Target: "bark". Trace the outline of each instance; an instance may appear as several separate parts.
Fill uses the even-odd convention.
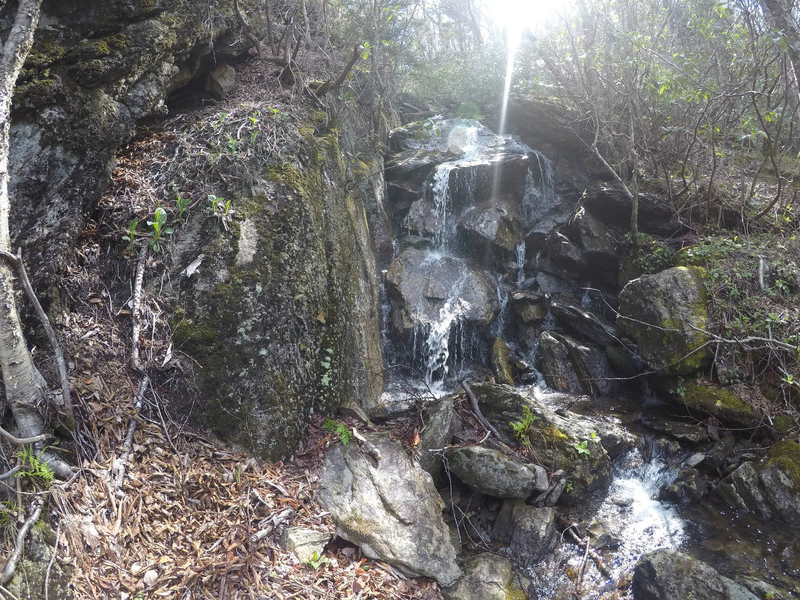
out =
[[[16,422],[18,436],[24,438],[39,436],[43,430],[43,422],[37,408],[43,399],[43,391],[38,384],[35,370],[22,329],[15,299],[13,266],[6,260],[0,260],[0,365],[8,404]],[[42,0],[20,0],[14,24],[3,45],[0,60],[0,250],[11,253],[11,244],[9,223],[10,213],[9,182],[9,155],[11,99],[19,73],[32,44],[41,9]]]
[[[800,32],[795,25],[791,12],[793,2],[784,0],[760,0],[760,3],[767,17],[783,37],[786,44],[786,49],[793,72],[795,89],[800,99]]]

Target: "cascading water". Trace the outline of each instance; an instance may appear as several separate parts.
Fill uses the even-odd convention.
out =
[[[536,216],[550,210],[558,201],[558,195],[556,190],[554,169],[550,160],[538,151],[532,150],[529,154],[529,167],[526,179],[525,191],[522,204],[523,218],[526,224],[530,225],[534,220]]]
[[[516,269],[516,283],[517,287],[521,287],[525,280],[525,271],[526,245],[524,239],[517,244],[515,249]]]

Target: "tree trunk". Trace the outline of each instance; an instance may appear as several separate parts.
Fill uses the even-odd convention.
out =
[[[792,68],[795,90],[800,100],[800,31],[796,28],[791,14],[792,2],[786,2],[786,0],[759,0],[766,17],[771,20],[772,24],[779,32],[783,37],[786,44],[787,53]]]
[[[38,385],[36,373],[24,336],[15,301],[13,266],[6,260],[0,259],[0,364],[7,401],[15,419],[18,437],[33,437],[42,433],[44,424],[37,408],[43,398],[43,391]],[[0,58],[0,250],[12,253],[10,234],[9,159],[11,100],[19,73],[31,47],[41,8],[42,0],[20,0],[14,24],[3,46]]]

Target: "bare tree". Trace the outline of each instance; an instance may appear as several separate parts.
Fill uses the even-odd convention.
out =
[[[9,158],[11,109],[13,92],[22,67],[31,48],[41,12],[42,0],[19,0],[13,24],[0,50],[0,253],[3,257],[0,261],[0,370],[2,374],[7,402],[13,414],[19,438],[40,438],[44,430],[43,420],[38,407],[43,402],[44,388],[40,383],[41,378],[33,363],[23,332],[15,299],[15,284],[14,269],[19,266],[21,258],[12,253],[10,233]],[[58,458],[45,459],[59,474],[64,475],[65,466]]]

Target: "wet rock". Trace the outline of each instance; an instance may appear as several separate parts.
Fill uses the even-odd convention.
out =
[[[434,486],[430,475],[414,464],[401,445],[383,434],[367,434],[365,443],[354,441],[347,446],[336,445],[327,452],[320,481],[319,499],[322,506],[331,513],[339,536],[359,546],[367,557],[383,560],[396,566],[406,573],[434,578],[443,586],[452,585],[461,575],[449,530],[442,517],[444,504]]]
[[[583,204],[592,215],[610,225],[616,226],[625,230],[629,229],[632,202],[620,187],[607,185],[591,186],[583,200]],[[639,228],[640,232],[666,236],[678,234],[686,231],[686,227],[677,220],[674,211],[670,205],[654,194],[639,193]]]
[[[527,292],[515,292],[511,298],[511,306],[514,313],[524,324],[537,324],[544,320],[548,312],[547,300],[543,295]]]
[[[502,207],[493,206],[491,207],[472,207],[467,209],[458,221],[458,229],[459,241],[467,255],[488,266],[499,266],[514,259],[516,245],[521,237],[516,223],[512,215]]]
[[[694,422],[679,421],[666,418],[662,415],[658,414],[652,415],[649,414],[642,417],[642,424],[652,430],[667,434],[678,440],[693,443],[699,443],[706,442],[710,440],[708,433],[704,427]]]
[[[570,273],[580,275],[584,273],[587,267],[581,251],[575,243],[562,233],[558,232],[554,232],[548,238],[544,248],[545,256],[555,264],[563,268]]]
[[[435,481],[442,470],[442,456],[438,453],[428,452],[433,449],[441,449],[449,444],[458,425],[458,418],[455,410],[454,397],[448,396],[436,402],[425,409],[423,413],[424,427],[420,433],[419,454],[419,462],[421,467],[433,476]]]
[[[534,392],[524,393],[509,386],[486,383],[472,385],[482,412],[486,417],[510,443],[520,443],[519,438],[512,428],[511,423],[527,423],[527,431],[521,435],[530,446],[533,453],[551,473],[562,469],[570,484],[563,496],[564,502],[574,502],[588,492],[607,485],[610,479],[611,466],[608,454],[602,444],[597,431],[597,422],[589,418],[566,410],[555,413],[535,397]]]
[[[765,458],[758,462],[747,461],[743,463],[717,486],[716,491],[723,500],[736,507],[753,513],[763,520],[781,519],[792,525],[800,525],[800,443],[790,440],[786,440],[773,445]]]
[[[486,326],[491,322],[498,310],[498,304],[493,281],[487,274],[474,268],[464,259],[433,254],[409,247],[397,257],[387,272],[386,279],[393,301],[392,322],[397,333],[409,334],[416,326],[437,321],[447,299],[457,294],[463,301],[457,306],[450,306],[451,310],[458,312],[460,320]]]
[[[233,90],[236,84],[236,70],[230,65],[224,64],[216,67],[208,75],[205,86],[207,91],[215,98],[219,100],[225,99]]]
[[[585,388],[579,377],[575,366],[572,361],[568,344],[563,340],[563,336],[558,336],[546,331],[540,335],[537,356],[538,367],[549,387],[557,391],[575,394],[585,393]]]
[[[434,150],[421,149],[400,152],[387,157],[385,165],[385,176],[392,184],[410,192],[417,197],[421,194],[423,184],[433,171],[436,165],[454,157],[448,153]]]
[[[439,218],[429,201],[424,199],[420,199],[413,203],[410,208],[408,214],[403,223],[404,229],[413,235],[428,240],[434,238],[440,226]]]
[[[513,359],[510,348],[506,342],[500,338],[496,338],[491,347],[491,362],[492,368],[498,382],[510,385],[515,385],[515,374],[516,370],[513,364]]]
[[[683,468],[678,473],[673,482],[666,486],[659,492],[659,498],[680,504],[687,504],[700,501],[704,498],[710,489],[710,484],[707,478],[697,470],[692,468]]]
[[[772,600],[788,600],[796,596],[792,593],[781,589],[761,580],[751,577],[737,578],[739,583],[745,587],[757,597],[761,599]]]
[[[544,331],[540,338],[538,360],[540,370],[549,386],[555,390],[574,394],[607,395],[614,390],[613,377],[606,356],[600,349],[580,342],[568,336]]]
[[[468,486],[486,495],[501,498],[526,498],[535,492],[542,492],[548,490],[548,480],[546,471],[541,466],[523,463],[519,459],[509,456],[498,450],[481,446],[466,446],[468,447],[452,448],[447,451],[447,462],[449,470]]]
[[[556,542],[556,514],[554,509],[547,507],[536,507],[528,505],[523,500],[506,500],[497,516],[493,530],[493,537],[497,542],[510,546],[514,561],[524,565],[533,564],[543,557],[552,549]]]
[[[323,555],[325,547],[331,539],[331,535],[327,533],[301,527],[289,527],[283,533],[280,540],[281,547],[295,556],[299,562],[304,563],[317,559]]]
[[[755,426],[760,422],[760,418],[750,403],[744,399],[741,393],[743,386],[722,387],[714,384],[700,381],[690,381],[683,384],[679,394],[679,401],[692,411],[706,414],[715,417],[724,424],[748,427]]]
[[[592,537],[592,546],[595,548],[617,549],[622,544],[622,540],[611,533],[608,528],[607,523],[594,521],[587,529],[587,531]]]
[[[615,281],[619,264],[619,258],[616,251],[616,243],[611,233],[604,223],[599,220],[583,208],[577,211],[570,224],[570,228],[582,250],[584,260],[595,275],[600,275],[597,279]]]
[[[469,558],[464,565],[464,577],[457,582],[452,588],[443,590],[444,595],[447,600],[518,600],[528,597],[514,581],[514,575],[512,566],[509,560],[494,554],[484,553]]]
[[[709,565],[679,552],[664,550],[659,550],[644,556],[637,565],[634,573],[633,588],[635,600],[685,600],[692,598],[707,600],[759,600],[756,596],[747,589],[728,578],[721,575]]]
[[[652,368],[676,374],[691,374],[706,365],[713,353],[707,344],[709,336],[702,332],[708,329],[708,300],[704,281],[705,271],[698,267],[674,267],[653,275],[644,275],[629,282],[620,293],[617,330],[635,341],[643,358]]]

